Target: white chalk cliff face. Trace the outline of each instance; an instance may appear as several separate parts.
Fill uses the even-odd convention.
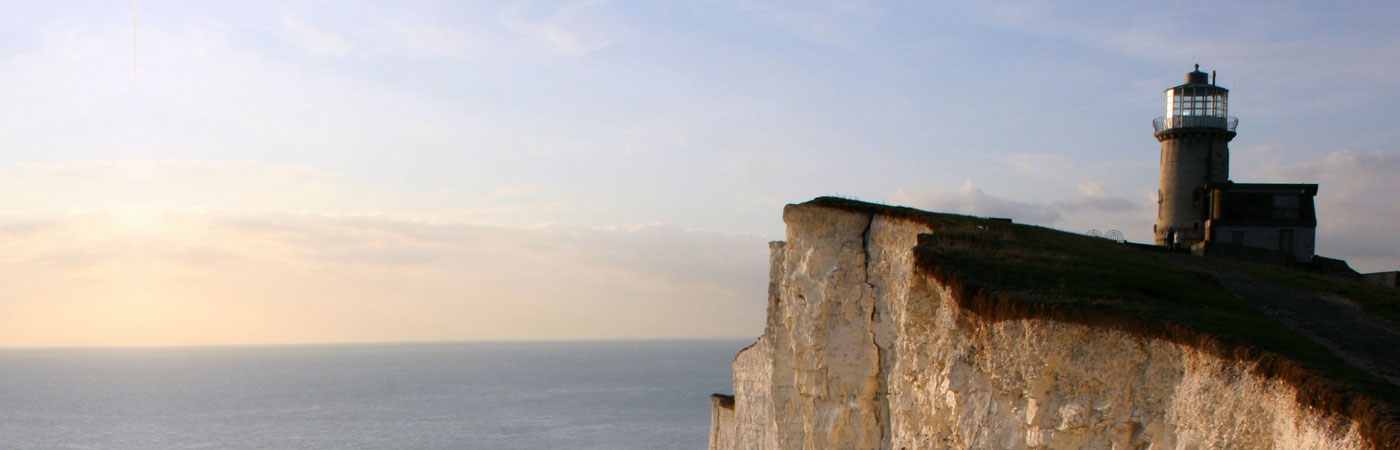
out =
[[[1253,374],[1252,362],[1224,359],[1185,345],[1104,328],[1040,319],[990,321],[959,307],[951,288],[916,270],[913,251],[918,234],[931,232],[926,225],[909,220],[811,205],[797,205],[786,208],[787,242],[773,242],[768,318],[764,335],[734,358],[734,409],[716,403],[710,449],[1196,449],[1219,448],[1339,449],[1372,448],[1352,420],[1298,406],[1295,388],[1283,381]]]

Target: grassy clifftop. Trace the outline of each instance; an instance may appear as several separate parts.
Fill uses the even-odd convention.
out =
[[[992,320],[1043,318],[1114,328],[1194,346],[1223,357],[1257,361],[1257,371],[1266,376],[1280,377],[1299,387],[1299,402],[1354,418],[1363,424],[1364,432],[1383,449],[1400,441],[1400,387],[1331,353],[1324,345],[1258,309],[1248,301],[1226,290],[1213,273],[1171,262],[1171,256],[1103,239],[1039,227],[958,215],[936,213],[823,196],[807,204],[906,219],[927,224],[934,232],[921,236],[915,250],[917,268],[959,291],[961,306]],[[1400,324],[1400,295],[1391,290],[1280,267],[1233,263],[1231,269],[1289,289],[1345,296],[1367,311]]]

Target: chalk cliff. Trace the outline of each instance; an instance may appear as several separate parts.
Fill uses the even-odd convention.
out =
[[[772,243],[767,325],[762,336],[734,358],[734,396],[713,401],[710,449],[1019,449],[1026,448],[1181,449],[1234,448],[1346,449],[1395,448],[1393,423],[1349,411],[1360,409],[1356,400],[1340,407],[1299,400],[1317,394],[1315,387],[1283,375],[1287,362],[1258,351],[1244,351],[1189,332],[1140,332],[1129,326],[1111,326],[1092,320],[1065,320],[1065,315],[1019,313],[998,296],[979,293],[917,258],[921,237],[934,232],[936,224],[876,205],[822,199],[786,208],[787,241]],[[995,222],[970,219],[976,228],[999,226]]]

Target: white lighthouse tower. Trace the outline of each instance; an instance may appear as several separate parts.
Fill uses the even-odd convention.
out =
[[[1209,216],[1208,184],[1222,184],[1228,181],[1229,153],[1228,144],[1235,136],[1238,119],[1228,116],[1228,89],[1217,86],[1208,74],[1200,71],[1198,66],[1186,76],[1186,83],[1165,90],[1165,115],[1154,121],[1155,138],[1161,143],[1160,180],[1158,196],[1158,214],[1154,231],[1154,240],[1159,245],[1190,246],[1205,239],[1206,221]]]

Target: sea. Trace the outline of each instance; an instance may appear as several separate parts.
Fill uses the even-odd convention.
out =
[[[0,449],[702,449],[707,446],[711,394],[732,392],[731,360],[750,340],[697,340],[691,341],[483,342],[148,348],[0,349]]]

